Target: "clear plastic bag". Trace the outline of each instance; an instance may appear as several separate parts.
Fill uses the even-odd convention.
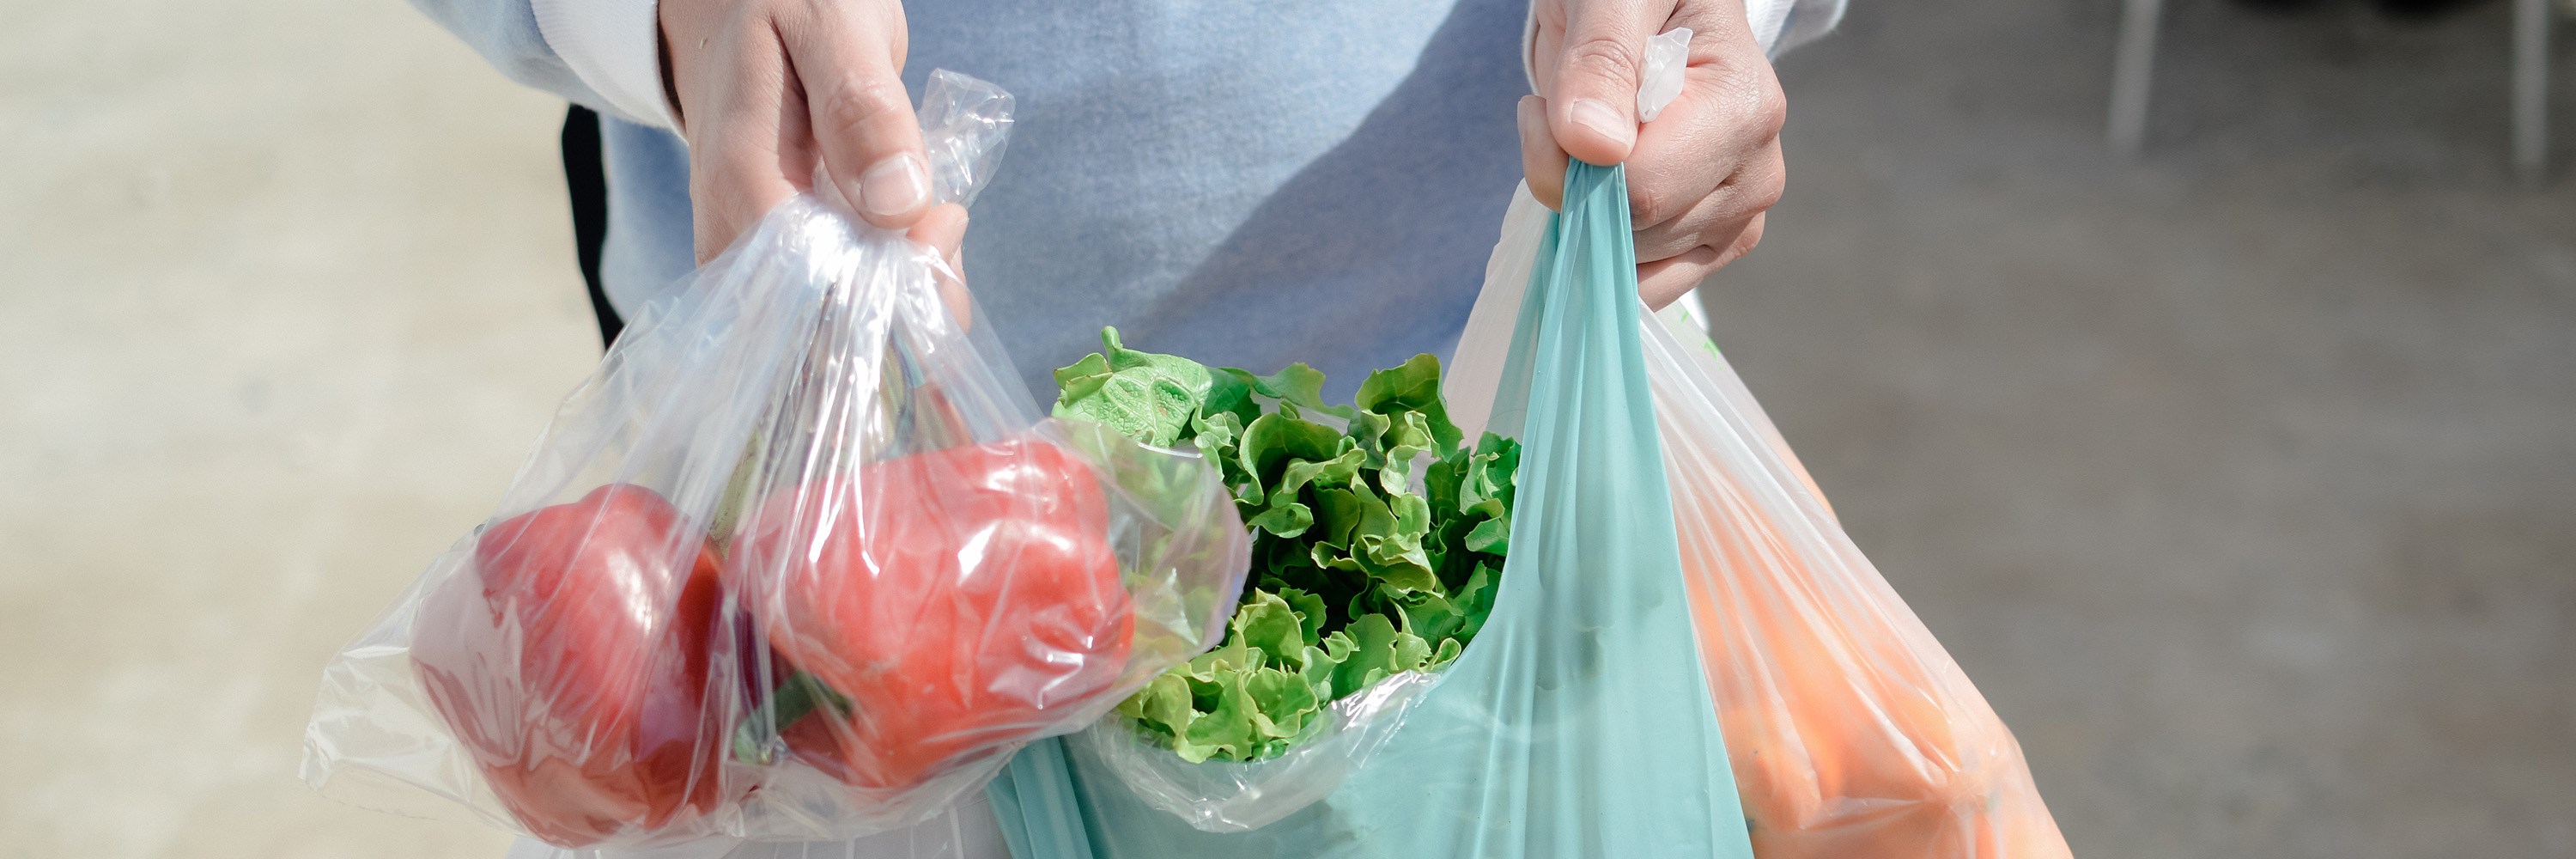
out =
[[[1327,719],[1279,758],[1245,762],[1209,761],[1192,763],[1143,738],[1129,721],[1113,716],[1065,740],[1088,768],[1117,778],[1145,804],[1175,816],[1201,831],[1219,833],[1248,831],[1272,824],[1327,797],[1353,775],[1385,744],[1446,672],[1410,671],[1391,676],[1325,708]]]
[[[1726,729],[1757,852],[1766,859],[1820,859],[1861,855],[1934,859],[2065,859],[2071,853],[2038,792],[2014,737],[1956,664],[1841,529],[1812,483],[1695,321],[1675,315],[1647,340],[1661,427],[1666,440],[1684,558],[1720,718]]]
[[[2070,854],[2029,774],[2016,741],[1972,684],[1841,529],[1817,486],[1696,321],[1676,306],[1647,322],[1643,344],[1700,647],[1757,854],[1762,859],[2062,859]],[[1523,190],[1515,200],[1451,380],[1459,423],[1472,427],[1480,390],[1490,390],[1495,336],[1519,301],[1518,286],[1541,239],[1546,211]]]
[[[1577,163],[1568,170],[1566,214],[1550,217],[1524,303],[1503,319],[1502,365],[1490,372],[1491,429],[1522,440],[1517,499],[1498,596],[1485,626],[1377,750],[1318,801],[1250,831],[1208,833],[1158,806],[1134,777],[1111,766],[1083,742],[1049,741],[1028,747],[987,791],[1018,859],[1182,859],[1186,857],[1711,857],[1749,859],[1751,850],[1699,659],[1645,371],[1624,177],[1621,170]]]
[[[714,836],[766,840],[845,839],[929,819],[984,782],[1023,743],[1087,726],[1152,676],[1211,645],[1243,584],[1248,542],[1228,494],[1197,455],[1141,446],[1092,424],[1043,420],[989,333],[969,335],[943,301],[963,294],[937,254],[805,196],[784,204],[630,329],[593,376],[570,395],[488,523],[435,560],[391,611],[328,665],[307,739],[305,778],[325,793],[362,805],[429,816],[471,815],[564,847],[673,845]],[[939,198],[963,203],[990,174],[1009,123],[1010,97],[986,83],[939,71],[922,107]]]
[[[1157,733],[1122,707],[1089,728],[1064,739],[1094,770],[1110,773],[1128,785],[1142,802],[1176,816],[1202,831],[1218,833],[1246,831],[1273,823],[1328,796],[1371,758],[1445,674],[1447,659],[1421,667],[1399,670],[1334,700],[1333,680],[1316,697],[1330,702],[1311,714],[1296,712],[1297,706],[1267,711],[1256,702],[1251,709],[1274,721],[1266,725],[1294,737],[1281,752],[1265,751],[1255,760],[1191,759],[1180,754],[1168,732]],[[1351,420],[1312,401],[1294,413],[1296,420],[1341,434],[1350,431]],[[1277,594],[1317,583],[1313,580],[1255,576],[1254,589],[1246,591],[1247,604],[1268,595],[1289,607]],[[1416,465],[1399,478],[1408,491],[1433,494],[1439,468]],[[1311,478],[1308,487],[1354,482],[1386,488],[1377,482],[1392,473],[1362,468],[1345,476]],[[1424,644],[1436,650],[1441,640],[1472,638],[1472,633],[1416,629],[1407,620],[1404,633],[1431,632]],[[1334,632],[1312,643],[1330,649],[1336,637],[1356,634],[1346,616]],[[1463,569],[1480,555],[1470,548],[1466,554],[1443,558],[1438,566]],[[1400,420],[1408,405],[1377,404],[1397,414],[1375,414],[1379,426]],[[1453,516],[1434,511],[1421,523],[1428,531],[1447,525]],[[1214,456],[1255,456],[1230,443],[1218,442]],[[1262,514],[1237,507],[1248,523],[1257,523]],[[1481,456],[1462,438],[1460,447],[1450,452]],[[1227,657],[1222,641],[1219,650],[1199,657],[1202,661]],[[1436,361],[1424,361],[1425,377],[1436,378]],[[1262,567],[1262,545],[1255,536],[1255,567]],[[1435,462],[1445,454],[1436,447],[1421,456]],[[1403,375],[1411,364],[1371,376]],[[1281,541],[1303,553],[1315,546]],[[1311,488],[1295,494],[1301,500],[1319,494]],[[1462,599],[1460,591],[1446,591],[1442,599]],[[1328,622],[1318,622],[1315,632],[1323,634]],[[1121,344],[1109,347],[1133,358]],[[1389,510],[1402,502],[1390,495]],[[1367,409],[1371,406],[1355,402],[1348,408]],[[1286,669],[1285,663],[1268,662],[1269,667]],[[1325,671],[1329,676],[1343,671],[1339,666]],[[1212,375],[1233,372],[1220,367]],[[1201,445],[1195,438],[1181,444]],[[1165,362],[1178,356],[1157,356]]]

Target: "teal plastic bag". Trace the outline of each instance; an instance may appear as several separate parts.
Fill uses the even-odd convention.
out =
[[[1551,217],[1523,300],[1488,427],[1524,443],[1510,553],[1491,620],[1374,755],[1319,801],[1251,831],[1209,833],[1149,804],[1105,767],[1086,765],[1084,748],[1052,739],[1025,749],[987,790],[1017,859],[1227,859],[1335,857],[1358,859],[1653,857],[1751,858],[1744,821],[1695,642],[1642,346],[1627,193],[1622,169],[1574,162],[1566,173],[1566,209]]]

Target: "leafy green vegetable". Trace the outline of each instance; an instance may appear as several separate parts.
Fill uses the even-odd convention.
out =
[[[1179,442],[1192,417],[1209,392],[1212,382],[1208,368],[1184,359],[1123,349],[1112,329],[1104,329],[1105,354],[1095,353],[1071,366],[1056,370],[1055,377],[1063,393],[1056,411],[1058,415],[1096,421],[1148,444],[1169,447]]]
[[[1397,673],[1440,669],[1456,658],[1489,617],[1508,542],[1519,445],[1489,432],[1469,447],[1441,400],[1438,359],[1425,354],[1365,378],[1350,406],[1327,404],[1322,397],[1323,374],[1299,363],[1268,376],[1125,348],[1112,328],[1103,330],[1104,350],[1058,371],[1057,416],[1095,421],[1145,443],[1169,447],[1191,443],[1217,465],[1254,537],[1252,582],[1218,647],[1162,675],[1118,707],[1184,760],[1256,761],[1278,756],[1322,728],[1324,707]]]

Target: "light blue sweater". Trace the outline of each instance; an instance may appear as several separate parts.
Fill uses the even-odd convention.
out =
[[[916,94],[929,70],[945,67],[992,81],[1017,95],[1018,121],[1000,172],[974,209],[963,262],[979,304],[1037,396],[1052,396],[1051,370],[1095,349],[1101,325],[1118,325],[1130,345],[1265,372],[1301,359],[1330,374],[1333,394],[1346,396],[1368,369],[1393,365],[1420,351],[1447,353],[1471,305],[1505,205],[1520,173],[1513,102],[1528,90],[1521,60],[1527,0],[1305,0],[1289,4],[1224,0],[943,0],[907,3],[912,45],[905,80]],[[601,276],[614,304],[630,317],[693,266],[685,148],[671,132],[623,121],[544,43],[527,0],[413,0],[514,79],[601,109],[611,217]],[[1781,32],[1762,34],[1769,45],[1819,30],[1813,18],[1838,13],[1841,0],[1798,0]]]

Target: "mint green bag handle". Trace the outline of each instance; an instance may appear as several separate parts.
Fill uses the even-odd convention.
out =
[[[1564,211],[1551,217],[1519,313],[1489,427],[1523,441],[1514,532],[1492,619],[1381,750],[1324,800],[1258,830],[1224,834],[1202,832],[1145,803],[1106,770],[1084,767],[1083,754],[1053,739],[1025,749],[987,790],[1017,859],[1309,859],[1629,859],[1633,857],[1751,858],[1745,824],[1695,643],[1643,350],[1624,170],[1577,162],[1568,167]]]

